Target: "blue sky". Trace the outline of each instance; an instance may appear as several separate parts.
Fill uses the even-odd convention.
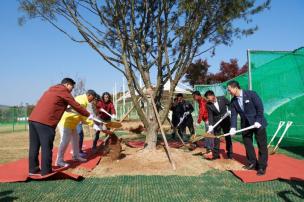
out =
[[[119,91],[122,85],[122,75],[99,57],[90,47],[72,42],[68,38],[48,24],[39,20],[32,20],[27,22],[24,26],[20,27],[17,22],[17,18],[21,16],[18,10],[18,2],[13,0],[2,0],[0,8],[0,70],[1,74],[0,85],[0,104],[11,105],[16,105],[22,103],[29,103],[34,104],[45,90],[51,85],[58,83],[64,77],[68,76],[73,78],[78,77],[85,79],[87,89],[91,88],[100,93],[104,91],[112,92],[115,82]],[[236,39],[231,47],[223,46],[219,46],[216,51],[216,56],[212,57],[206,53],[200,57],[208,60],[211,65],[211,71],[217,71],[222,60],[227,61],[232,58],[237,58],[242,66],[246,61],[246,49],[271,50],[292,50],[304,45],[304,0],[272,0],[271,9],[264,12],[253,17],[253,25],[257,24],[259,29],[254,35],[240,39]]]

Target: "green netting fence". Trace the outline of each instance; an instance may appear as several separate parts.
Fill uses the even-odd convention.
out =
[[[233,79],[238,81],[243,89],[249,89],[249,86],[259,94],[264,104],[265,112],[265,116],[269,124],[268,129],[267,127],[268,136],[272,136],[276,130],[279,122],[282,121],[292,121],[293,124],[288,131],[282,143],[286,145],[304,145],[304,73],[304,48],[300,48],[293,51],[248,51],[249,72]],[[225,95],[229,98],[230,96],[227,94],[226,87],[227,82],[213,85],[198,85],[194,88],[202,93],[204,93],[211,88],[217,95]],[[280,138],[280,132],[278,136]]]
[[[0,133],[6,133],[11,132],[24,131],[28,130],[28,120],[27,122],[28,112],[27,107],[21,107],[17,106],[19,107],[1,107],[0,110]]]

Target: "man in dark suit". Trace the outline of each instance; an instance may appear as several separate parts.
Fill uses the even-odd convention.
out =
[[[222,129],[224,133],[228,133],[230,129],[230,117],[228,116],[218,125],[214,128],[213,125],[217,123],[225,114],[229,113],[228,110],[230,107],[230,102],[223,96],[216,97],[213,91],[210,90],[205,93],[205,97],[206,97],[208,102],[207,103],[208,117],[209,125],[208,132],[210,133],[214,132],[214,135],[221,135],[221,131]],[[213,156],[210,160],[220,159],[219,158],[220,138],[215,138],[214,141]],[[229,159],[232,159],[232,143],[231,136],[226,136],[225,138],[227,155]]]
[[[247,159],[248,161],[248,165],[243,167],[250,170],[257,169],[257,175],[264,175],[266,171],[267,163],[268,159],[267,140],[266,130],[267,122],[264,116],[264,110],[262,102],[259,96],[253,91],[242,90],[238,82],[236,81],[230,81],[227,85],[227,89],[232,96],[234,96],[231,101],[231,126],[230,133],[232,136],[236,134],[235,133],[237,126],[237,115],[240,115],[241,119],[241,129],[253,125],[255,125],[256,128],[246,131],[242,133],[244,145],[245,145]],[[255,138],[257,142],[259,152],[259,156],[257,160],[253,144],[253,134],[255,134]]]
[[[180,93],[176,95],[177,100],[177,104],[175,110],[175,112],[178,118],[179,122],[182,120],[178,128],[178,131],[181,137],[185,139],[187,139],[186,136],[186,128],[188,127],[190,133],[190,137],[195,134],[195,132],[193,124],[193,118],[191,113],[195,110],[194,109],[191,103],[185,100],[184,99],[183,94]],[[184,120],[183,118],[184,116]]]

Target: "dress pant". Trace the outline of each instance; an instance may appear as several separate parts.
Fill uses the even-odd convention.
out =
[[[93,148],[96,149],[98,141],[100,137],[100,130],[95,130],[95,136],[93,142]],[[98,127],[101,128],[103,130],[109,130],[109,128],[106,128],[105,124],[103,124]],[[110,120],[101,120],[104,122],[108,122],[112,120]]]
[[[79,136],[79,151],[82,152],[83,141],[84,139],[84,134],[82,124],[78,124],[76,129]]]
[[[57,156],[57,162],[63,162],[64,160],[64,155],[70,142],[72,143],[73,155],[73,159],[75,159],[79,158],[79,136],[77,133],[76,128],[74,129],[66,128],[62,126],[58,126],[58,127],[61,137],[60,143]]]
[[[39,158],[38,160],[40,146],[41,148],[41,173],[42,175],[46,175],[52,172],[52,155],[53,143],[55,136],[55,128],[52,127],[47,125],[43,124],[37,122],[29,121],[29,172],[31,173],[35,173],[39,172],[40,168],[39,167]]]
[[[190,135],[194,135],[195,133],[194,127],[193,124],[193,118],[191,117],[187,118],[185,118],[185,119],[180,125],[178,130],[179,134],[183,136],[184,135],[186,134],[186,128],[187,126],[190,132]]]
[[[230,130],[230,122],[229,117],[228,119],[224,119],[214,130],[214,133],[217,137],[217,135],[221,135],[221,131],[223,131],[224,134],[229,132]],[[232,139],[230,135],[229,136],[225,136],[225,140],[226,146],[227,155],[228,157],[232,157],[233,152],[232,145]],[[214,141],[213,156],[217,157],[219,156],[220,144],[220,140],[219,138],[215,138]]]
[[[255,164],[260,169],[266,169],[268,160],[267,138],[266,132],[266,128],[260,127],[262,128],[257,129],[253,129],[242,133],[243,140],[244,146],[245,144],[246,154],[247,160],[249,164]],[[255,134],[255,138],[258,146],[258,158],[257,160],[256,155],[253,144],[253,134]],[[245,127],[246,127],[250,126],[247,123]]]

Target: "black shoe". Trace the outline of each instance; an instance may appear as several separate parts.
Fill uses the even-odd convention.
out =
[[[266,169],[258,169],[257,174],[259,176],[265,175],[266,171]]]
[[[250,164],[246,166],[243,166],[244,169],[251,170],[256,170],[257,168],[256,164]]]

